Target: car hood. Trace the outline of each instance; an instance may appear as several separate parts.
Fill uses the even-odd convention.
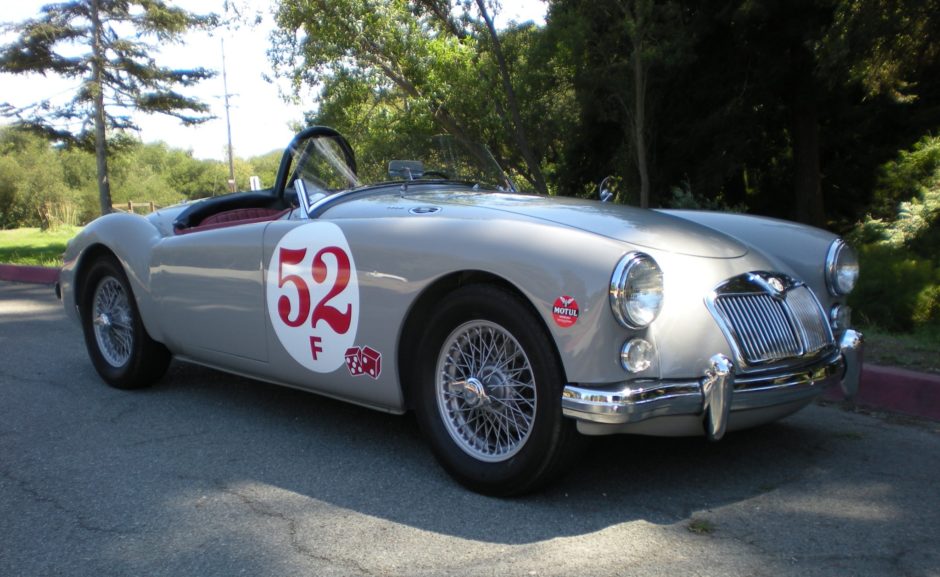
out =
[[[650,249],[708,258],[735,258],[747,254],[748,248],[737,240],[710,228],[665,213],[633,207],[584,199],[485,192],[439,191],[408,194],[409,198],[433,203],[467,205],[550,222],[586,231]]]

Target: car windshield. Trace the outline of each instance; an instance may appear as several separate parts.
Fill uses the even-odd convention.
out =
[[[302,180],[311,201],[323,196],[350,189],[399,182],[453,181],[477,185],[481,188],[510,191],[515,188],[486,148],[449,135],[438,135],[419,143],[402,146],[391,146],[386,150],[373,152],[360,158],[358,168],[341,137],[321,136],[308,139],[293,151],[294,177]]]

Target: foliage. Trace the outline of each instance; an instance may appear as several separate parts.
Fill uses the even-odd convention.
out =
[[[70,101],[61,105],[46,101],[33,103],[25,107],[6,106],[6,112],[28,126],[59,140],[80,144],[89,150],[93,149],[93,129],[94,99],[100,90],[106,99],[105,118],[109,129],[121,131],[138,128],[124,111],[132,108],[143,112],[170,114],[189,125],[208,120],[206,104],[175,92],[176,85],[186,87],[213,76],[213,72],[203,69],[173,69],[159,66],[151,55],[156,51],[156,45],[144,41],[148,36],[161,43],[178,41],[184,32],[194,27],[207,27],[214,23],[216,17],[195,15],[157,0],[135,1],[93,0],[73,0],[43,6],[38,17],[6,26],[19,35],[14,42],[0,48],[0,71],[17,74],[54,74],[67,78],[81,79],[82,84]],[[96,40],[102,42],[103,56],[97,57],[91,47]],[[93,75],[93,66],[100,66],[102,74],[99,87]],[[69,122],[79,120],[79,130],[71,130]],[[101,30],[96,30],[93,22],[96,10]]]
[[[896,158],[882,166],[875,195],[879,198],[893,198],[903,194],[909,199],[899,203],[892,218],[867,217],[852,234],[854,242],[862,245],[860,260],[863,272],[853,300],[864,321],[889,330],[926,330],[940,333],[940,225],[940,138],[928,136],[916,143],[911,150],[900,152]]]
[[[747,211],[746,205],[741,204],[729,206],[721,196],[714,198],[703,197],[694,193],[688,180],[684,180],[679,186],[675,186],[671,188],[672,197],[668,204],[669,208],[692,210],[702,210],[743,213]]]
[[[856,320],[865,325],[877,326],[883,330],[909,332],[917,328],[924,328],[940,320],[931,307],[936,307],[937,294],[935,289],[940,285],[940,269],[929,260],[918,257],[902,247],[874,244],[861,247],[859,251],[860,266],[862,271],[859,282],[849,301],[856,313]]]
[[[669,204],[671,187],[685,179],[702,197],[723,198],[730,205],[745,204],[754,212],[787,218],[801,218],[845,230],[866,211],[875,182],[877,167],[926,131],[940,124],[940,54],[936,0],[841,0],[780,2],[776,0],[730,0],[708,3],[680,0],[656,4],[655,35],[649,46],[668,49],[648,54],[648,157],[652,205]],[[605,174],[619,175],[631,190],[642,180],[632,159],[636,154],[630,103],[637,83],[629,77],[630,35],[619,31],[626,21],[612,17],[619,10],[641,11],[647,4],[640,0],[556,0],[551,2],[546,30],[572,78],[578,114],[567,137],[565,159],[558,172],[560,191],[576,191]],[[891,48],[896,38],[909,39],[914,51]],[[868,82],[882,70],[884,82]],[[905,97],[895,97],[901,86]]]
[[[22,131],[8,130],[0,133],[0,229],[24,224],[48,229],[60,224],[74,224],[74,219],[70,222],[58,222],[59,218],[74,213],[75,208],[64,180],[64,171],[55,153],[42,138]],[[53,210],[56,205],[62,210]]]
[[[543,119],[551,123],[547,115],[538,116],[530,98],[547,99],[552,94],[529,89],[516,78],[525,67],[527,47],[536,35],[533,26],[517,27],[500,35],[498,44],[489,37],[485,22],[473,16],[482,8],[478,2],[476,11],[467,3],[452,3],[435,0],[397,0],[380,3],[363,0],[312,1],[280,0],[273,46],[269,53],[277,73],[291,78],[297,89],[319,86],[318,110],[308,115],[312,121],[327,122],[347,134],[365,159],[371,146],[409,136],[445,132],[487,145],[507,171],[538,190],[546,152],[537,140],[519,134],[520,124],[529,129]],[[522,140],[527,141],[536,161],[527,160]],[[514,101],[522,121],[513,121]],[[507,88],[505,71],[511,77]],[[343,110],[351,104],[355,110]]]
[[[0,229],[35,227],[45,230],[61,226],[87,223],[99,214],[96,187],[95,157],[92,153],[78,149],[55,146],[31,132],[11,127],[0,128]],[[228,167],[221,161],[195,159],[191,152],[170,148],[164,143],[148,143],[130,142],[112,154],[112,182],[115,204],[152,202],[161,207],[186,200],[228,193]],[[263,186],[272,187],[281,155],[279,151],[249,159],[236,159],[236,180],[241,189],[247,189],[250,175],[260,176]]]
[[[867,216],[853,234],[857,242],[881,245],[898,249],[906,249],[923,258],[930,259],[940,266],[940,232],[937,227],[940,222],[940,137],[926,136],[912,146],[911,150],[899,152],[897,158],[884,164],[881,168],[874,196],[881,201],[872,208],[880,209],[882,215],[888,212],[882,205],[892,201],[896,203],[890,216]]]
[[[940,207],[940,146],[940,137],[927,135],[914,144],[910,150],[901,150],[895,159],[884,164],[879,171],[871,212],[877,221],[894,217],[897,210],[899,219],[904,218],[909,222],[900,228],[909,230],[908,235],[915,234],[917,229],[924,226],[923,222],[919,225],[912,221],[929,219],[929,214]]]
[[[173,115],[185,124],[197,124],[209,119],[208,106],[176,91],[176,87],[186,87],[213,76],[214,72],[200,68],[176,69],[159,66],[152,55],[157,51],[155,44],[144,42],[149,38],[161,43],[178,41],[188,29],[214,25],[215,15],[200,16],[169,5],[162,0],[72,0],[43,6],[39,16],[5,27],[18,35],[12,43],[0,47],[0,71],[15,74],[51,74],[82,81],[70,101],[61,104],[47,100],[18,107],[5,103],[0,106],[0,114],[17,119],[17,125],[31,129],[53,140],[95,151],[100,206],[102,213],[110,212],[111,202],[106,132],[111,130],[113,137],[136,127],[126,110]]]

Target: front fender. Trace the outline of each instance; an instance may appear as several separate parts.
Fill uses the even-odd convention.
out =
[[[98,218],[88,225],[75,237],[69,241],[64,257],[64,263],[59,279],[65,310],[73,320],[78,321],[79,317],[77,308],[81,295],[85,288],[82,284],[84,273],[95,260],[108,252],[116,257],[126,274],[145,327],[152,338],[161,342],[162,333],[150,288],[151,284],[150,265],[153,247],[164,238],[148,219],[138,215],[127,213],[113,213]]]

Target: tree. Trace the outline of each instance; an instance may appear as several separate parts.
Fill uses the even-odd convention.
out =
[[[44,230],[58,224],[56,216],[64,212],[73,213],[76,208],[72,192],[65,184],[62,164],[56,150],[50,146],[45,139],[26,131],[14,128],[0,129],[0,205],[0,228],[11,228],[21,226],[37,226]]]
[[[72,79],[81,79],[81,84],[70,101],[60,105],[44,101],[17,108],[7,103],[0,105],[0,114],[17,119],[18,124],[44,134],[53,139],[95,151],[97,179],[101,214],[111,212],[111,195],[108,171],[108,130],[118,134],[136,127],[130,115],[130,110],[171,115],[187,125],[197,124],[210,119],[208,106],[175,90],[179,86],[186,87],[213,76],[214,72],[202,68],[176,69],[159,66],[151,54],[157,50],[143,39],[151,38],[162,43],[177,41],[191,28],[213,26],[217,20],[214,15],[197,15],[169,5],[162,0],[74,0],[44,6],[38,17],[6,26],[19,35],[14,41],[0,48],[0,71],[15,74],[53,74]],[[76,121],[81,128],[71,128]]]
[[[278,73],[291,77],[296,89],[319,85],[321,110],[326,98],[364,97],[383,111],[399,109],[406,115],[428,115],[438,128],[466,140],[485,141],[494,119],[501,124],[508,138],[520,143],[521,161],[517,171],[538,190],[545,192],[546,188],[539,164],[540,155],[529,147],[509,75],[510,64],[503,55],[500,63],[501,46],[494,42],[485,22],[474,18],[470,5],[455,7],[447,0],[394,0],[379,3],[363,0],[280,0],[276,18],[275,44],[269,54]],[[368,87],[370,93],[362,94],[357,87]],[[493,49],[494,59],[482,58]],[[424,126],[424,122],[416,121],[411,125]],[[483,4],[483,14],[490,15]]]
[[[844,229],[866,212],[878,166],[940,124],[940,0],[667,0],[651,3],[646,0],[552,0],[545,34],[555,39],[558,53],[571,69],[578,110],[564,165],[559,171],[564,189],[571,190],[589,177],[613,173],[629,181],[649,181],[652,206],[667,200],[660,193],[678,185],[711,203],[745,205],[758,212]],[[644,179],[642,165],[649,165]]]
[[[671,73],[677,62],[687,59],[690,42],[679,4],[673,0],[655,2],[651,0],[556,0],[550,7],[549,30],[566,49],[579,97],[581,124],[587,141],[581,154],[594,179],[604,176],[598,170],[614,174],[626,181],[622,166],[628,162],[636,168],[636,179],[639,183],[637,199],[642,207],[649,207],[653,185],[652,130],[661,111],[655,106],[662,98],[661,84]],[[609,157],[605,167],[599,167],[597,157]],[[579,173],[573,179],[583,178]]]
[[[513,85],[508,63],[503,51],[499,36],[496,30],[493,20],[488,11],[484,0],[475,0],[480,14],[484,21],[489,35],[497,65],[503,89],[510,111],[510,122],[516,142],[534,179],[536,188],[543,193],[548,190],[538,160],[533,152],[522,121],[519,104]]]

